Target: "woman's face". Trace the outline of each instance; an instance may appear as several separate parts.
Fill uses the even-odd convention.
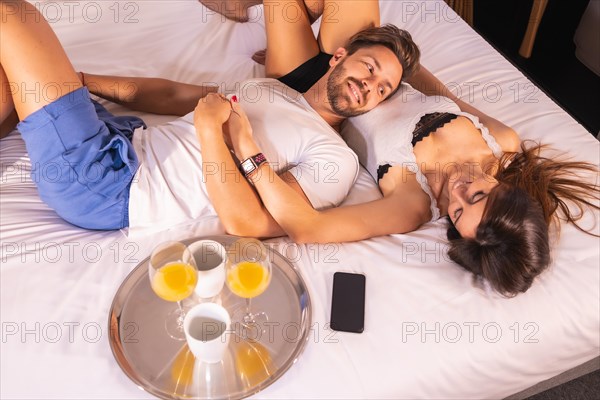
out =
[[[498,184],[497,180],[491,176],[487,175],[480,171],[466,175],[461,173],[449,178],[448,190],[449,199],[448,214],[454,225],[463,238],[474,238],[478,226],[481,221],[487,200],[490,193]]]

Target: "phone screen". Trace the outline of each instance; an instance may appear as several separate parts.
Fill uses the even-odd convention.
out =
[[[336,272],[334,275],[333,286],[331,316],[330,326],[333,330],[358,333],[362,333],[364,329],[365,299],[365,287],[366,279],[364,275],[351,273]]]

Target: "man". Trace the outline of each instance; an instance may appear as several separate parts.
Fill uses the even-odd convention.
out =
[[[10,100],[10,82],[22,83],[32,79],[42,82],[63,82],[65,90],[42,104],[17,96],[2,106],[2,115],[10,115],[14,109],[22,121],[18,126],[27,145],[35,169],[51,162],[64,168],[60,181],[39,181],[40,196],[66,220],[79,226],[95,229],[119,229],[127,226],[163,228],[202,216],[212,201],[228,232],[251,236],[277,236],[285,233],[264,208],[260,199],[238,170],[238,162],[223,138],[229,137],[231,108],[224,112],[212,112],[209,106],[226,102],[215,95],[205,96],[216,89],[145,78],[117,78],[80,74],[79,81],[50,27],[28,3],[17,1],[3,2],[2,41],[2,89]],[[333,128],[347,116],[368,111],[389,96],[400,82],[403,58],[386,46],[370,43],[358,45],[355,53],[340,47],[329,61],[330,68],[312,87],[314,96],[303,96],[274,80],[248,82],[239,94],[242,106],[246,107],[256,136],[269,159],[278,161],[275,170],[299,196],[316,208],[330,207],[341,202],[354,182],[358,169],[357,159]],[[191,111],[202,97],[194,120],[183,118],[164,126],[141,130],[139,119],[115,118],[90,100],[84,84],[100,95],[144,111],[182,115]],[[126,89],[112,93],[115,87]]]
[[[267,38],[267,47],[265,64],[267,76],[276,78],[283,83],[304,94],[303,99],[331,126],[338,132],[343,119],[367,112],[389,97],[397,90],[401,79],[413,77],[409,82],[425,94],[440,94],[452,97],[443,84],[424,68],[419,68],[419,50],[408,33],[390,25],[379,28],[379,4],[377,0],[341,1],[324,0],[310,3],[300,0],[278,1],[264,0],[264,13]],[[248,236],[274,236],[286,233],[272,217],[251,184],[258,179],[274,179],[258,176],[260,165],[268,161],[273,171],[299,196],[316,208],[321,208],[312,200],[301,175],[278,171],[264,143],[247,143],[238,141],[237,131],[247,130],[257,133],[253,118],[256,113],[241,104],[249,118],[228,114],[225,100],[216,96],[208,96],[210,106],[200,103],[196,109],[196,127],[202,146],[204,159],[223,162],[226,168],[242,167],[241,175],[231,179],[218,179],[213,176],[207,178],[207,189],[217,212],[228,232]],[[226,135],[230,142],[228,147],[219,137],[220,127],[208,131],[202,117],[208,113],[220,114],[228,119]],[[323,180],[323,168],[314,168],[321,176],[318,187],[321,194],[341,190],[347,193],[347,181],[338,176],[328,181]],[[347,171],[355,165],[330,158],[321,161],[321,166],[328,165],[336,171]],[[314,37],[310,24],[324,11],[318,38]],[[289,7],[298,11],[298,18],[290,19]],[[227,152],[229,146],[241,161],[237,162]],[[243,210],[235,206],[240,199],[244,204]],[[279,115],[269,121],[287,117]],[[246,6],[237,17],[247,12]]]
[[[333,24],[321,29],[319,43],[326,43],[333,54],[325,57],[311,31],[308,13],[302,2],[302,22],[291,22],[274,14],[267,15],[267,75],[279,77],[279,81],[273,79],[251,80],[241,84],[237,97],[248,117],[256,138],[260,143],[264,158],[269,160],[274,170],[298,195],[318,210],[338,205],[345,197],[356,179],[359,167],[357,158],[336,132],[344,118],[369,111],[395,92],[405,71],[411,73],[418,67],[419,52],[409,34],[393,26],[364,28],[347,41],[354,31],[378,23],[378,2],[360,2],[365,12],[358,13],[345,2],[340,2],[339,11],[347,16],[344,24]],[[228,232],[234,234],[259,237],[280,236],[286,234],[270,215],[253,189],[238,168],[243,163],[250,166],[254,161],[245,160],[229,139],[231,106],[221,107],[227,101],[217,94],[205,96],[216,89],[159,80],[140,78],[118,78],[85,74],[82,78],[93,93],[133,108],[150,112],[183,115],[196,108],[194,119],[199,148],[189,141],[190,117],[184,117],[187,135],[179,140],[177,157],[181,158],[202,151],[202,163],[190,156],[189,162],[196,165],[189,172],[189,181],[206,185],[181,184],[170,175],[177,174],[177,164],[167,155],[160,157],[160,164],[146,155],[160,154],[174,142],[157,133],[135,133],[134,144],[143,141],[148,151],[139,151],[137,155],[143,158],[131,196],[130,218],[133,225],[160,225],[160,221],[178,222],[200,216],[177,198],[184,193],[187,199],[208,197]],[[115,88],[136,87],[135,93],[113,92]],[[318,58],[320,74],[311,74],[315,65],[314,57]],[[162,198],[163,207],[152,206],[151,201]],[[350,15],[361,15],[359,21]],[[153,210],[151,219],[146,210]],[[285,45],[279,40],[286,36]]]

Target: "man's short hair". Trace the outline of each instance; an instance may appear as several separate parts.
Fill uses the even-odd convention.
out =
[[[403,69],[403,73],[402,78],[403,80],[413,75],[419,69],[420,52],[419,48],[414,42],[410,34],[405,30],[400,29],[394,25],[388,24],[378,27],[371,27],[358,32],[349,39],[345,48],[350,56],[360,49],[379,45],[386,47],[392,51],[399,61]]]

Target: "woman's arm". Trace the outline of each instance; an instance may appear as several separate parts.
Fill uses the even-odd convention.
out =
[[[317,243],[342,242],[355,241],[383,235],[402,233],[413,231],[431,218],[428,206],[428,199],[414,178],[406,180],[404,184],[396,186],[396,190],[381,199],[357,205],[336,207],[321,211],[315,210],[304,202],[298,201],[290,190],[280,178],[255,180],[254,184],[263,202],[273,217],[291,238],[298,243],[312,242]],[[267,176],[271,171],[269,165],[263,165],[262,175]]]
[[[182,83],[159,78],[122,77],[98,75],[86,73],[80,73],[83,82],[90,92],[98,96],[122,105],[134,110],[152,113],[182,116],[194,110],[199,100],[209,93],[216,92],[218,88],[214,86],[201,86]]]
[[[515,152],[519,151],[521,141],[517,133],[511,128],[500,121],[493,118],[494,117],[489,116],[473,106],[459,99],[455,99],[456,103],[462,111],[477,116],[481,123],[488,128],[489,132],[496,140],[504,152]]]
[[[421,65],[417,73],[405,81],[417,90],[428,96],[443,96],[448,98],[455,102],[463,112],[467,112],[478,117],[481,122],[486,126],[504,151],[509,152],[518,151],[520,142],[519,137],[513,129],[499,121],[487,115],[473,106],[463,101],[457,97],[433,74]]]
[[[386,196],[382,199],[359,205],[332,208],[322,211],[315,210],[305,198],[298,195],[296,188],[288,182],[288,178],[277,175],[268,164],[264,164],[250,178],[264,205],[272,217],[285,232],[296,242],[319,242],[323,243],[353,241],[382,235],[412,231],[431,218],[429,207],[429,199],[421,188],[413,174],[399,168],[393,168],[386,174],[387,186],[393,188],[386,191]],[[253,138],[251,131],[242,129],[231,133],[233,145],[239,158],[248,157],[260,151]],[[236,111],[239,105],[234,105]]]
[[[406,82],[410,84],[414,88],[420,92],[428,96],[441,96],[446,97],[456,102],[458,99],[438,78],[421,64],[417,72],[412,76],[406,79]]]

